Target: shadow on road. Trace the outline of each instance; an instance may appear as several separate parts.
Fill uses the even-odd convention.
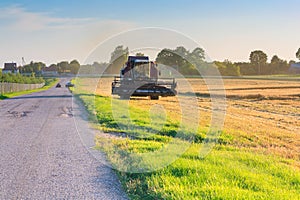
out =
[[[0,100],[7,99],[8,97],[4,95],[0,95]]]
[[[72,98],[72,95],[51,95],[47,96],[43,95],[44,96],[25,96],[15,97],[7,99],[5,100],[9,100],[24,99],[46,99],[61,98]]]

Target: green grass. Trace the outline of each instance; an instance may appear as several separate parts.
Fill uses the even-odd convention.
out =
[[[131,199],[279,199],[300,199],[300,170],[294,165],[295,161],[272,155],[267,155],[244,148],[236,147],[236,139],[229,133],[221,132],[220,139],[209,155],[203,158],[199,154],[207,130],[200,127],[191,141],[189,131],[180,134],[180,137],[175,138],[175,133],[179,130],[179,122],[175,121],[169,116],[157,115],[139,107],[129,106],[129,113],[126,115],[125,101],[115,101],[112,108],[112,98],[76,93],[91,114],[91,119],[101,127],[105,132],[126,133],[127,137],[122,139],[113,137],[109,138],[100,136],[96,137],[97,149],[105,151],[108,159],[115,168],[123,171],[116,170],[124,188]],[[123,172],[135,168],[142,168],[146,166],[154,167],[168,159],[168,154],[161,157],[142,157],[141,155],[158,151],[167,147],[172,140],[180,140],[183,144],[188,143],[187,150],[168,166],[151,172],[137,173]]]
[[[285,164],[285,162],[277,158],[256,154],[239,149],[233,148],[222,148],[213,150],[206,158],[199,158],[198,154],[201,144],[193,144],[186,153],[166,168],[151,173],[135,174],[118,172],[119,176],[131,199],[299,199],[300,195],[300,172]],[[145,141],[141,141],[141,145],[134,150],[140,149],[143,153],[141,146],[145,146]],[[132,149],[131,145],[127,144],[127,148]]]
[[[80,95],[76,95],[82,100],[89,113],[93,113],[93,120],[100,125],[101,130],[105,132],[111,132],[126,133],[127,135],[136,139],[150,140],[165,141],[169,141],[170,139],[175,137],[195,142],[203,142],[207,129],[199,128],[195,134],[189,129],[188,124],[182,125],[180,127],[180,121],[175,121],[168,116],[162,114],[158,114],[154,111],[145,111],[144,109],[132,106],[127,107],[126,101],[111,99],[113,98],[108,97],[89,95],[84,94]],[[222,133],[218,143],[229,143],[234,139],[226,133]],[[129,110],[129,113],[126,111]]]
[[[52,87],[57,83],[57,79],[45,79],[45,86],[41,88],[32,90],[28,90],[19,92],[8,93],[1,95],[0,96],[0,100],[7,99],[5,98],[10,98],[18,96],[32,93],[37,92],[43,91],[48,89]]]

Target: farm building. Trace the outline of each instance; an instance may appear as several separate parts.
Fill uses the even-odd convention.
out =
[[[13,73],[15,74],[19,72],[19,70],[17,66],[17,63],[13,63],[13,62],[11,63],[6,63],[4,64],[4,68],[2,69],[2,73],[4,74],[9,73]]]
[[[300,75],[300,63],[293,63],[295,64],[291,64],[289,71],[292,73],[297,73],[298,74],[299,73]]]

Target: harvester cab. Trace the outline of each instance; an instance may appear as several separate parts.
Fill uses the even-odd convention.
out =
[[[171,96],[175,96],[177,93],[176,88],[177,84],[174,78],[159,78],[159,71],[156,64],[152,61],[149,61],[149,58],[146,56],[129,56],[127,61],[125,65],[120,72],[120,76],[114,77],[114,81],[112,83],[112,94],[120,96],[121,99],[128,99],[132,96],[146,97],[148,96],[154,100],[158,100],[159,96],[164,97]]]

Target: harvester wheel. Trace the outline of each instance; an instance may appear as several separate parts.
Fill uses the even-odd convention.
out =
[[[159,96],[150,96],[150,99],[153,100],[159,100]]]

